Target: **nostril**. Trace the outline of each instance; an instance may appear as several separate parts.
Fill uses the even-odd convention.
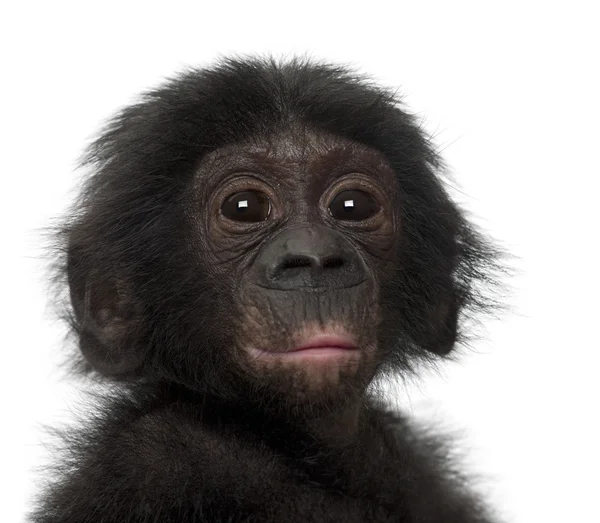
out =
[[[290,258],[285,260],[281,266],[281,270],[303,267],[310,267],[311,263],[310,259],[297,257],[295,258]]]
[[[330,257],[325,259],[322,265],[323,269],[333,269],[341,267],[344,265],[344,260],[340,257]]]

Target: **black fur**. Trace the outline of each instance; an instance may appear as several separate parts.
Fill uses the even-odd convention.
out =
[[[461,325],[495,306],[484,292],[495,285],[498,253],[472,228],[448,196],[438,176],[442,163],[412,118],[401,109],[395,95],[342,68],[297,60],[281,63],[260,59],[224,60],[213,68],[188,71],[152,91],[117,115],[87,152],[84,162],[91,172],[76,207],[60,232],[61,262],[57,282],[68,284],[70,299],[67,312],[82,353],[79,370],[98,373],[113,381],[110,394],[99,402],[98,413],[79,430],[66,432],[64,456],[30,520],[36,523],[306,521],[489,522],[491,517],[450,464],[445,449],[433,438],[413,430],[402,415],[391,413],[365,385],[383,375],[411,371],[411,362],[446,355],[464,335]],[[238,317],[242,312],[240,288],[273,236],[294,224],[294,216],[285,216],[254,233],[236,256],[217,264],[202,221],[214,185],[200,161],[231,146],[250,151],[266,143],[275,150],[299,149],[309,158],[327,141],[365,149],[361,158],[382,157],[395,180],[388,189],[395,224],[393,253],[382,255],[375,240],[365,247],[362,233],[328,226],[347,242],[338,254],[344,260],[357,251],[377,288],[377,346],[372,371],[362,369],[355,381],[339,379],[343,392],[312,393],[310,384],[298,397],[280,368],[262,380],[240,363]],[[307,213],[319,227],[327,219]]]

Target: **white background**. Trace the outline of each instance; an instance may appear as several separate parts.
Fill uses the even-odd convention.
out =
[[[186,65],[202,65],[229,53],[303,54],[352,64],[385,85],[400,87],[408,107],[420,117],[444,155],[460,188],[459,199],[516,257],[512,314],[488,326],[488,334],[459,364],[446,367],[443,373],[395,390],[402,403],[410,399],[414,415],[461,432],[470,468],[486,478],[480,485],[507,522],[600,522],[598,503],[600,435],[597,426],[599,343],[598,332],[599,263],[598,258],[599,30],[595,2],[418,2],[348,2],[213,2],[212,8],[200,2],[95,2],[3,2],[0,14],[0,144],[2,256],[1,342],[0,519],[7,522],[21,521],[34,491],[32,467],[42,460],[40,424],[71,419],[81,385],[65,378],[60,368],[64,327],[55,323],[47,308],[41,229],[70,202],[79,173],[74,170],[78,154],[104,119],[140,92]]]

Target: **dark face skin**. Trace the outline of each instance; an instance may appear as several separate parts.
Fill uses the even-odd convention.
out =
[[[190,212],[196,238],[206,238],[205,245],[197,246],[216,281],[229,285],[225,293],[234,298],[237,322],[234,326],[235,358],[240,372],[250,384],[303,401],[319,399],[330,401],[347,396],[351,391],[362,392],[374,375],[382,350],[378,343],[380,286],[391,276],[397,262],[396,251],[400,227],[397,209],[395,175],[379,152],[365,146],[328,135],[299,131],[247,144],[222,148],[204,158],[198,169],[195,194],[203,199]]]

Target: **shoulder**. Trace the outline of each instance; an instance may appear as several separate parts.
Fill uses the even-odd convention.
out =
[[[403,497],[416,520],[433,521],[443,520],[452,523],[488,522],[494,519],[475,492],[471,478],[463,472],[464,468],[456,448],[453,435],[433,430],[424,423],[420,423],[400,413],[387,409],[382,404],[376,404],[370,411],[370,422],[374,430],[382,435],[384,451],[380,453],[381,472],[389,480],[380,488],[397,499]],[[395,485],[391,489],[388,485]]]
[[[238,504],[251,503],[285,480],[286,467],[256,441],[243,440],[226,428],[204,423],[199,412],[177,403],[154,401],[134,394],[97,398],[97,410],[78,426],[62,431],[62,444],[53,458],[52,478],[43,489],[38,505],[44,509],[31,515],[31,521],[37,523],[81,523],[92,513],[101,512],[107,522],[139,521],[151,517],[166,521],[182,519],[182,515],[199,513],[221,513],[236,500]]]

